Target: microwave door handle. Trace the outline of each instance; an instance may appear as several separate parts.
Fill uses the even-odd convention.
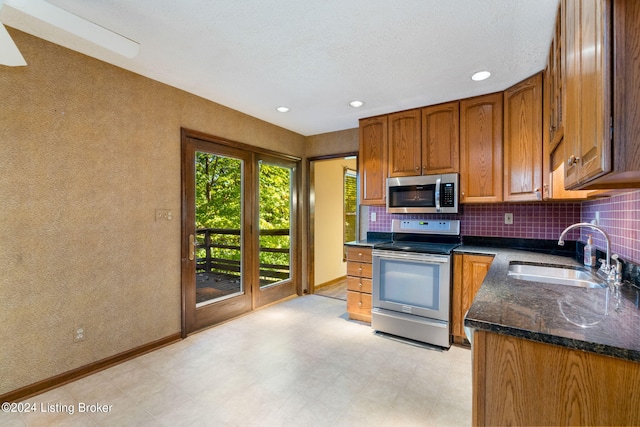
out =
[[[435,204],[436,212],[440,212],[441,208],[440,203],[440,193],[441,179],[440,177],[436,179],[435,194]]]

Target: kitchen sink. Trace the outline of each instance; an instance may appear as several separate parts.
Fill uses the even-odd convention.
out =
[[[574,268],[567,266],[552,266],[544,264],[529,264],[513,262],[509,264],[508,276],[513,278],[528,281],[571,286],[590,288],[603,288],[607,285],[596,278],[588,271],[578,268]]]

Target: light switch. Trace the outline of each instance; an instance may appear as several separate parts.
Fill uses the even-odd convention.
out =
[[[173,219],[172,212],[171,210],[165,209],[156,209],[155,212],[155,221],[169,221]]]

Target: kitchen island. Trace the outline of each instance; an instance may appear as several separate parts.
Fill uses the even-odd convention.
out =
[[[515,261],[556,265],[580,265],[572,258],[518,250],[463,246],[456,251],[494,255],[494,261],[463,323],[474,332],[472,336],[474,398],[473,425],[640,425],[640,348],[640,313],[638,306],[640,294],[637,288],[626,285],[622,287],[619,301],[608,288],[592,289],[519,280],[508,276],[509,264]]]

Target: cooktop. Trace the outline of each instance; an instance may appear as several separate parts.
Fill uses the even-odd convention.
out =
[[[454,243],[419,242],[411,241],[396,241],[392,242],[374,244],[374,249],[421,253],[442,254],[447,255],[451,253],[456,247],[460,245],[460,242]]]
[[[392,222],[392,242],[380,243],[374,245],[374,249],[439,254],[450,254],[455,248],[461,244],[460,229],[460,220],[400,220],[394,219]]]

